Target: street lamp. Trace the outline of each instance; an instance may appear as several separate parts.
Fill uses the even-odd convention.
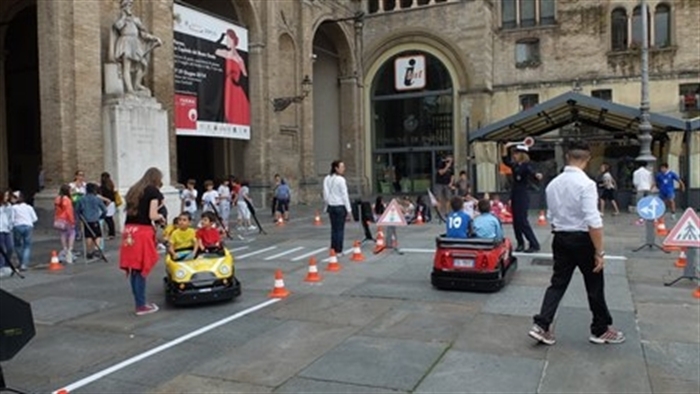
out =
[[[654,163],[656,159],[652,154],[651,150],[652,136],[652,126],[650,122],[649,80],[649,70],[648,59],[649,53],[648,30],[648,14],[646,0],[641,0],[642,28],[641,68],[641,98],[639,132],[640,152],[636,160],[650,164]]]
[[[274,112],[280,112],[284,110],[293,103],[301,103],[308,95],[311,91],[313,84],[311,80],[306,74],[301,84],[302,90],[302,95],[295,96],[276,98],[272,100]]]

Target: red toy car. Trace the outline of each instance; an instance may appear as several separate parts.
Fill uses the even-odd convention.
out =
[[[517,258],[512,255],[512,244],[509,239],[499,240],[474,238],[462,239],[437,237],[433,269],[431,276],[431,282],[434,287],[441,289],[476,290],[483,291],[497,291],[505,285],[507,279],[517,268]]]

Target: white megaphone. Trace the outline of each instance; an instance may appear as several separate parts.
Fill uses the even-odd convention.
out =
[[[532,147],[534,145],[535,141],[533,137],[527,136],[523,141],[515,142],[510,142],[506,143],[506,147],[522,145],[528,148]]]

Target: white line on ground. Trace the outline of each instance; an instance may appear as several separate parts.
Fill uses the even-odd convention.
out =
[[[273,250],[277,248],[277,246],[272,246],[267,248],[241,255],[236,258],[239,260],[248,257],[267,252],[268,251]]]
[[[291,259],[293,262],[304,259],[311,256],[315,255],[323,251],[325,251],[329,249],[327,247],[323,247],[321,248],[320,248],[302,255],[296,257]]]
[[[70,393],[75,390],[85,386],[102,378],[163,351],[180,344],[230,322],[238,319],[280,301],[280,299],[271,299],[247,309],[191,332],[164,344],[128,359],[94,374],[56,390],[51,394],[57,394],[60,392],[65,392]]]
[[[304,249],[304,247],[297,247],[290,250],[273,255],[268,257],[264,259],[266,261],[271,260],[293,253],[302,249]]]
[[[233,253],[234,252],[247,249],[250,247],[248,246],[242,246],[240,247],[229,249],[229,252]]]
[[[553,258],[552,253],[528,253],[514,252],[512,256],[521,257],[544,258]],[[400,248],[401,252],[412,253],[434,253],[436,249],[424,248]],[[622,256],[610,255],[606,255],[604,260],[615,260],[626,261],[628,257]]]

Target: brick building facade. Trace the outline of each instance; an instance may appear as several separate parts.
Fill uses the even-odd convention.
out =
[[[259,199],[276,172],[286,177],[297,192],[293,198],[309,202],[319,198],[321,178],[334,158],[345,160],[353,193],[420,192],[431,182],[438,157],[448,152],[454,154],[460,167],[467,161],[466,132],[488,124],[571,89],[576,82],[583,92],[633,106],[639,106],[639,12],[635,1],[587,0],[183,0],[184,3],[245,25],[249,31],[251,141],[213,139],[179,142],[171,125],[170,136],[171,178],[177,180],[196,175],[200,180],[234,174],[249,180]],[[0,187],[35,188],[39,164],[43,167],[48,188],[71,179],[74,171],[82,168],[94,180],[104,168],[102,124],[102,65],[106,56],[109,29],[118,14],[119,0],[6,0],[0,3],[0,42],[4,47],[0,69]],[[681,117],[697,116],[697,96],[700,86],[700,2],[689,0],[662,1],[648,0],[651,43],[651,110]],[[173,0],[134,0],[134,11],[154,34],[164,40],[164,46],[155,51],[145,82],[173,118]],[[414,56],[425,60],[426,87],[398,91],[397,63]],[[274,98],[300,96],[305,75],[313,81],[313,89],[304,100],[276,113],[272,104]],[[205,158],[185,157],[188,151],[206,152]]]

